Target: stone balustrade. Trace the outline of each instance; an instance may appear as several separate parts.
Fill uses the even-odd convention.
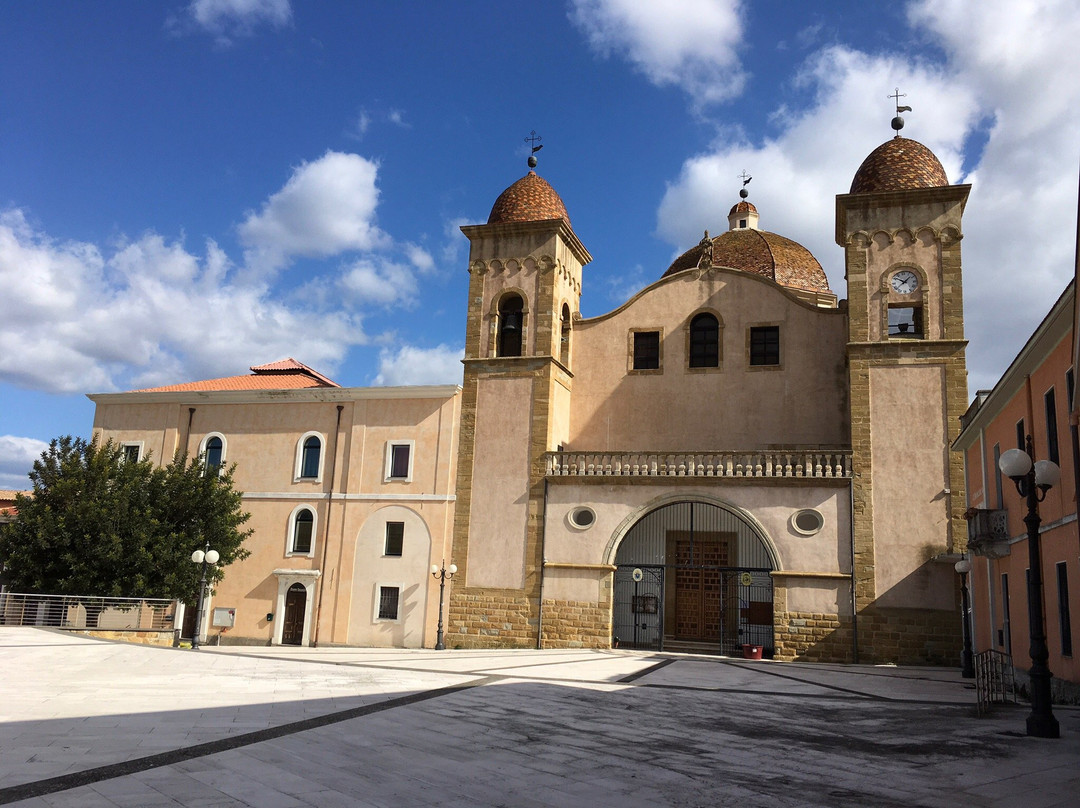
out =
[[[792,448],[754,451],[687,452],[548,452],[546,475],[550,477],[582,476],[591,477],[709,477],[744,478],[837,478],[846,479],[851,477],[851,450],[803,450]]]

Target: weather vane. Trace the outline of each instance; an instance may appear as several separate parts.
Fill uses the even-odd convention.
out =
[[[526,137],[524,140],[531,145],[531,153],[528,159],[528,164],[530,168],[536,168],[537,162],[536,153],[542,149],[544,145],[537,145],[542,139],[542,137],[537,135],[536,130],[531,130],[530,136]]]
[[[898,87],[894,89],[894,95],[887,96],[895,101],[896,114],[891,123],[892,128],[896,131],[896,137],[900,137],[899,131],[904,127],[904,121],[900,113],[912,111],[912,106],[900,105],[899,99],[906,96],[906,94],[900,94]]]
[[[746,187],[752,179],[752,176],[748,175],[744,168],[742,173],[737,177],[743,181],[739,194],[742,199],[745,199],[749,196]]]

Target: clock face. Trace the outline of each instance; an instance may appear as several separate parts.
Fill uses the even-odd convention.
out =
[[[913,272],[906,270],[902,270],[891,277],[891,286],[897,293],[904,294],[910,294],[917,290],[919,283],[918,278]]]

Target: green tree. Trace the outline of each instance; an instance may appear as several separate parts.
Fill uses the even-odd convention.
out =
[[[190,603],[197,599],[201,569],[189,557],[208,542],[220,553],[220,562],[207,572],[211,585],[224,577],[224,567],[249,555],[242,543],[251,532],[242,528],[251,515],[242,511],[241,494],[233,488],[232,468],[207,473],[201,460],[179,455],[165,467],[158,467],[148,458],[136,462],[125,458],[121,447],[110,441],[103,446],[68,436],[54,439],[30,472],[34,495],[17,497],[17,518],[0,531],[0,561],[11,589],[16,592],[148,598],[178,598]]]

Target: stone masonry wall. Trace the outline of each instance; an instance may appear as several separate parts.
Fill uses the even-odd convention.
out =
[[[523,595],[520,591],[477,588],[455,589],[449,610],[449,630],[445,637],[445,644],[450,648],[535,647],[537,619],[532,616],[535,611],[535,601]]]
[[[859,662],[865,664],[935,665],[951,666],[958,665],[962,644],[960,614],[944,611],[893,609],[863,611],[858,615],[859,643]],[[785,612],[776,614],[775,631],[775,658],[782,661],[853,662],[851,617],[830,614],[799,612]]]
[[[598,603],[548,599],[544,599],[542,603],[543,608],[542,635],[544,648],[610,648],[612,633],[610,600]]]

